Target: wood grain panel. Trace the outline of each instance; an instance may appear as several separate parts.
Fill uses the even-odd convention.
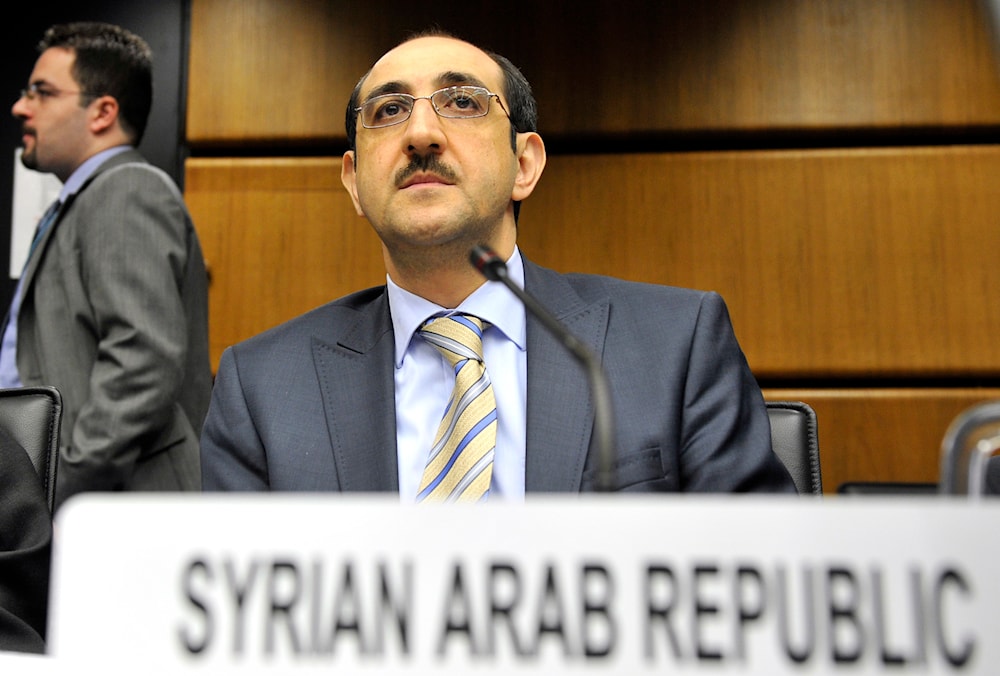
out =
[[[927,350],[945,350],[935,358],[942,363],[960,361],[967,350],[990,356],[969,334],[980,334],[991,312],[945,312],[952,295],[969,294],[973,280],[992,285],[988,264],[974,264],[972,277],[944,274],[997,249],[995,240],[974,237],[967,224],[983,217],[966,204],[958,219],[920,215],[950,191],[922,184],[919,177],[944,173],[942,161],[966,188],[980,184],[975,177],[989,165],[964,173],[991,154],[929,149],[917,153],[923,160],[901,174],[911,190],[899,196],[884,167],[851,179],[858,170],[855,153],[706,156],[652,156],[618,165],[577,158],[554,158],[542,189],[524,205],[521,244],[534,260],[580,270],[593,270],[655,281],[666,271],[669,282],[718,280],[728,299],[752,365],[813,363],[817,349],[832,363],[844,363],[850,354],[859,359],[904,341],[900,336],[930,331],[934,339],[916,335]],[[226,347],[338,296],[385,280],[379,245],[365,220],[358,218],[339,180],[339,158],[292,159],[188,159],[186,195],[211,269],[210,326],[213,367]],[[807,401],[818,413],[824,480],[827,493],[846,481],[937,481],[941,438],[953,418],[974,403],[1000,397],[1000,388],[814,389],[765,389],[766,398]],[[838,297],[863,294],[865,318],[885,334],[873,341],[847,332],[840,323],[856,309],[837,307]],[[914,296],[905,307],[916,313],[943,313],[935,323],[913,317],[878,320],[881,293]],[[841,280],[809,271],[828,257],[838,260],[854,256],[878,265],[874,271],[860,264],[846,267]],[[818,187],[862,180],[880,186],[879,199],[854,197]],[[760,200],[760,182],[794,196],[803,186],[786,183],[797,174],[810,188],[811,199]],[[919,372],[924,354],[911,349],[895,363],[900,374]],[[907,232],[881,233],[880,208],[910,227]],[[909,270],[902,264],[915,255],[932,259],[945,254],[945,261]],[[618,190],[620,201],[591,198],[598,184]],[[997,208],[981,191],[971,190],[965,203]],[[579,203],[562,218],[544,216],[560,202]],[[903,161],[897,153],[877,154],[892,167]],[[719,205],[745,205],[729,214],[717,214]],[[948,231],[931,235],[920,231],[931,226]],[[839,327],[834,337],[824,337],[824,327]],[[906,219],[892,215],[893,208],[904,208]],[[623,205],[635,202],[641,206],[635,214]],[[810,209],[832,212],[820,220]],[[788,355],[779,353],[790,345],[799,347]],[[870,252],[888,248],[871,261]],[[955,290],[953,277],[966,288]]]
[[[1000,369],[1000,315],[986,305],[1000,288],[1000,270],[989,258],[1000,246],[995,214],[1000,213],[1000,148],[991,146],[878,150],[757,152],[553,157],[535,194],[524,204],[519,239],[526,256],[557,269],[603,273],[637,280],[716,290],[725,296],[752,369],[762,378],[849,376],[998,376]],[[341,294],[382,280],[379,247],[366,222],[357,218],[339,181],[339,158],[291,160],[189,160],[187,195],[213,269],[213,344],[242,338]]]
[[[629,135],[674,130],[705,131],[813,130],[843,128],[889,129],[997,124],[1000,93],[988,31],[976,1],[894,0],[883,2],[852,0],[736,2],[616,2],[576,4],[571,13],[556,4],[538,3],[536,26],[546,33],[524,46],[523,65],[537,91],[546,131],[575,134],[593,132]],[[551,31],[570,14],[571,30]]]
[[[366,220],[358,217],[340,181],[340,159],[188,159],[186,166],[186,199],[202,243],[211,277],[209,292],[211,361],[215,369],[223,348],[349,292],[384,283],[385,276],[379,243]]]
[[[817,413],[824,493],[835,493],[838,486],[848,481],[936,483],[939,479],[942,441],[950,423],[964,410],[984,401],[1000,399],[1000,388],[926,388],[890,389],[764,389],[764,396],[770,400],[798,400],[810,404]]]
[[[296,141],[343,137],[343,113],[349,94],[366,65],[349,58],[355,51],[355,32],[338,20],[335,3],[311,0],[199,0],[191,3],[191,13],[186,134],[189,143],[230,142],[235,140]]]
[[[1000,371],[1000,314],[990,308],[1000,289],[1000,267],[992,263],[993,252],[1000,251],[1000,182],[1000,146],[917,148],[571,156],[551,157],[537,190],[522,206],[519,243],[528,257],[556,269],[596,272],[644,281],[719,291],[727,300],[738,335],[754,371],[763,377],[999,375]]]
[[[276,142],[343,139],[343,111],[352,86],[378,56],[410,32],[436,24],[511,57],[533,83],[539,102],[542,131],[555,137],[643,137],[672,132],[747,132],[852,129],[970,128],[1000,125],[1000,81],[980,0],[826,0],[819,2],[772,0],[767,2],[607,0],[597,2],[512,0],[505,3],[438,2],[431,8],[423,4],[388,0],[375,5],[328,0],[192,0],[187,137],[192,146],[249,141]]]

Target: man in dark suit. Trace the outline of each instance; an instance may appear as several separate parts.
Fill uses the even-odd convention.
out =
[[[221,360],[202,438],[203,487],[207,490],[398,491],[404,501],[418,499],[428,488],[424,471],[460,365],[452,366],[419,330],[429,318],[459,314],[476,319],[487,377],[496,400],[481,421],[491,436],[464,483],[486,483],[489,499],[519,500],[530,492],[576,492],[607,488],[637,491],[795,492],[790,477],[771,449],[768,418],[762,396],[735,338],[725,305],[718,294],[634,283],[592,275],[562,275],[530,263],[516,247],[517,212],[540,178],[546,158],[530,86],[509,60],[443,34],[425,34],[406,41],[382,57],[358,83],[347,109],[348,152],[343,157],[342,178],[359,214],[367,219],[382,241],[388,284],[342,298],[227,350]],[[601,359],[608,378],[617,419],[611,486],[598,482],[601,462],[594,437],[594,407],[585,373],[567,352],[500,282],[487,282],[469,263],[469,250],[484,243],[507,263],[511,279],[538,298]],[[452,499],[468,497],[457,487]]]
[[[110,490],[196,490],[200,489],[199,437],[211,390],[207,327],[207,276],[200,246],[179,190],[165,173],[147,163],[135,148],[142,138],[152,101],[151,53],[144,40],[114,25],[78,23],[50,27],[39,46],[40,53],[27,86],[11,110],[23,127],[23,164],[30,169],[53,173],[63,184],[52,218],[46,218],[23,273],[5,327],[0,355],[0,387],[51,385],[60,390],[64,404],[61,457],[57,485],[57,506],[76,492]]]
[[[43,653],[45,648],[46,623],[52,531],[51,518],[43,485],[26,451],[4,429],[0,427],[0,651]]]

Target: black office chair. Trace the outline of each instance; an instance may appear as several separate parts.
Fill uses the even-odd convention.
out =
[[[771,429],[773,450],[783,462],[791,475],[800,494],[822,495],[821,469],[819,453],[817,417],[814,410],[806,403],[794,401],[766,401]]]
[[[60,428],[62,415],[62,401],[60,392],[55,387],[24,387],[20,388],[0,389],[0,424],[28,453],[45,489],[50,511],[54,511],[55,499],[55,485],[59,451]]]
[[[939,492],[938,484],[931,482],[906,482],[884,481],[850,481],[840,484],[837,488],[838,495],[883,496],[922,495],[933,495]]]

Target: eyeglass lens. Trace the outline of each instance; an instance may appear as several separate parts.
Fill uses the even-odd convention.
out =
[[[375,97],[364,103],[360,108],[363,126],[370,128],[375,128],[393,125],[406,121],[410,116],[417,100],[428,99],[438,115],[448,118],[472,118],[485,116],[489,111],[490,101],[494,95],[483,87],[456,86],[442,89],[434,92],[430,96],[417,97],[407,94],[389,94]]]

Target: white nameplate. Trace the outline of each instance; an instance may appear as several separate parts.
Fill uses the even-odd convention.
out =
[[[80,496],[57,514],[49,635],[51,652],[61,663],[201,668],[215,674],[238,668],[350,673],[571,673],[934,674],[996,674],[1000,668],[1000,502],[933,498],[608,496],[534,498],[524,505],[446,506],[400,505],[395,497],[320,495],[197,495],[157,497],[122,494]]]

